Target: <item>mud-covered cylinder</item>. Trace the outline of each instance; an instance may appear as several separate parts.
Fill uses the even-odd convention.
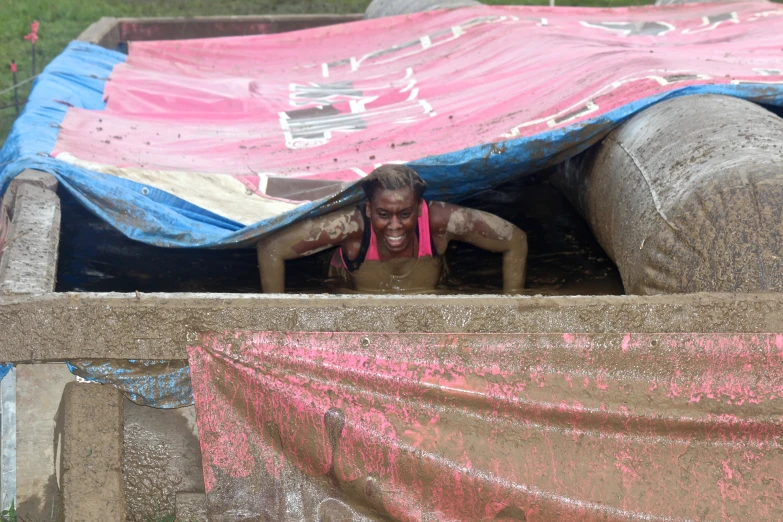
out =
[[[469,6],[482,5],[481,2],[474,0],[372,0],[366,9],[364,18],[369,19],[434,10]]]
[[[783,119],[757,105],[737,98],[713,95],[679,97],[656,104],[627,121],[589,151],[561,165],[553,178],[587,220],[601,245],[619,267],[626,293],[643,295],[674,293],[783,291]]]

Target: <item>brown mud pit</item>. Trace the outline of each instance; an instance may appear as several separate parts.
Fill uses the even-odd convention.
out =
[[[255,250],[218,250],[161,248],[130,240],[83,208],[62,188],[59,192],[63,209],[57,291],[120,292],[202,292],[257,293],[261,291]],[[545,172],[524,177],[457,203],[465,206],[493,213],[519,226],[528,236],[529,251],[526,289],[532,294],[555,295],[618,295],[623,293],[621,280],[615,266],[598,244],[586,224],[564,197],[548,181]],[[502,288],[502,255],[490,253],[466,244],[452,243],[445,255],[448,272],[439,290],[445,293],[480,294],[498,294]],[[328,250],[309,257],[287,262],[286,287],[288,293],[316,293],[329,292],[325,282],[332,251]]]

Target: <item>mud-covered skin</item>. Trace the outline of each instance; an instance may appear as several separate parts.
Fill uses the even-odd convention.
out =
[[[520,293],[524,287],[528,247],[526,234],[514,225],[492,214],[476,210],[440,202],[434,202],[430,207],[430,218],[434,242],[439,254],[443,254],[450,240],[462,241],[492,252],[503,253],[503,293]]]
[[[433,293],[440,280],[443,269],[443,258],[435,258],[427,256],[419,258],[396,258],[385,261],[365,261],[356,271],[346,275],[343,270],[333,272],[328,282],[336,292],[343,293],[354,291],[360,293],[403,293],[407,294],[424,293]]]
[[[347,258],[354,259],[359,256],[365,223],[362,211],[366,212],[377,238],[380,261],[365,261],[355,272],[343,274],[346,289],[369,293],[420,293],[434,290],[440,278],[443,266],[440,258],[417,258],[418,242],[415,231],[422,201],[417,199],[410,188],[396,190],[380,190],[361,208],[345,209],[294,225],[260,241],[257,246],[260,275],[263,291],[267,293],[281,293],[285,291],[285,261],[313,254],[338,245]],[[440,202],[431,202],[429,206],[430,229],[437,254],[443,255],[451,240],[462,241],[492,252],[503,253],[503,288],[505,293],[520,293],[523,289],[526,269],[527,247],[526,235],[514,225],[489,213]]]

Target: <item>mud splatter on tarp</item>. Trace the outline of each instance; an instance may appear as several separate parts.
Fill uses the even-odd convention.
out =
[[[783,334],[405,334],[228,332],[207,334],[189,351],[211,521],[250,520],[567,520],[776,519],[782,517],[780,472],[782,468],[780,400],[783,396]]]
[[[778,68],[780,48],[769,44],[779,33],[780,4],[755,2],[608,10],[534,6],[478,6],[365,21],[286,34],[180,41],[132,42],[127,56],[81,42],[71,43],[37,79],[31,98],[0,153],[0,195],[17,174],[27,168],[48,171],[85,207],[132,239],[162,247],[239,247],[305,217],[314,217],[360,200],[356,183],[379,163],[408,162],[429,182],[428,199],[455,201],[573,157],[631,116],[670,97],[709,93],[731,95],[770,105],[783,106],[783,74]],[[326,185],[337,191],[332,197],[320,198]],[[521,40],[532,45],[508,45]]]

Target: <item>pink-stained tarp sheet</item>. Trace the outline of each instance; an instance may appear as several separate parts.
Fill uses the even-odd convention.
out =
[[[326,521],[331,520],[527,520],[777,520],[783,518],[783,460],[781,410],[783,395],[783,334],[440,334],[219,332],[205,334],[188,349],[200,436],[210,520]]]
[[[716,91],[776,105],[783,91],[780,36],[783,7],[764,1],[613,9],[480,6],[370,20],[281,34],[180,41],[131,42],[127,62],[116,65],[105,87],[106,109],[99,111],[71,108],[64,120],[52,155],[69,163],[157,188],[245,226],[283,214],[308,201],[343,188],[340,183],[358,180],[382,163],[413,163],[430,182],[436,198],[449,199],[487,188],[511,176],[540,168],[579,152],[629,115],[666,96]]]

